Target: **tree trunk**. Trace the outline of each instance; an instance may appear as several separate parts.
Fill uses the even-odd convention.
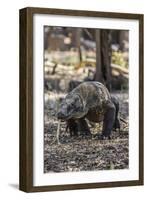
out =
[[[101,55],[101,41],[100,37],[101,33],[100,35],[100,30],[98,29],[96,29],[95,37],[96,41],[96,69],[95,78],[94,78],[96,81],[103,82],[102,70]]]
[[[110,92],[111,89],[111,66],[110,68],[111,62],[111,49],[109,37],[109,31],[107,30],[101,30],[101,51],[102,61],[102,65],[103,75],[106,86]]]
[[[107,30],[96,30],[96,69],[95,80],[98,81],[103,82],[101,83],[105,84],[109,91],[111,90],[111,70],[110,66],[111,60],[111,51],[109,37],[109,31]]]
[[[83,62],[82,61],[82,57],[81,46],[80,42],[81,34],[81,28],[77,28],[76,33],[76,46],[78,50],[79,58],[79,63]]]
[[[130,42],[129,41],[129,36],[128,31],[122,30],[120,31],[119,32],[119,38],[120,50],[122,51],[126,51],[126,43]]]

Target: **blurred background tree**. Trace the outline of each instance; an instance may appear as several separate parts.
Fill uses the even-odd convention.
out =
[[[68,86],[70,80],[81,81],[91,81],[93,80],[102,82],[110,91],[115,90],[128,89],[128,81],[129,75],[128,70],[129,64],[129,32],[126,30],[117,30],[95,29],[83,28],[61,27],[54,27],[44,26],[44,52],[45,80],[45,85],[47,85],[51,88],[54,89],[55,86],[57,90],[67,89],[67,84]],[[52,80],[52,84],[48,82]]]

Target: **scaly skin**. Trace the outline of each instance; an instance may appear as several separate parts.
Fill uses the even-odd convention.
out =
[[[67,125],[69,128],[71,133],[75,135],[77,135],[78,130],[88,133],[90,132],[86,121],[85,118],[92,122],[98,123],[103,121],[103,127],[102,136],[110,138],[110,135],[113,128],[120,128],[118,116],[119,106],[118,102],[115,97],[111,97],[110,94],[107,89],[104,85],[98,82],[92,81],[88,82],[86,82],[82,83],[72,90],[65,98],[61,104],[58,114],[58,118],[67,121]]]

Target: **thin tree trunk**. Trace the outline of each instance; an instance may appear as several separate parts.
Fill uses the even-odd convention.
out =
[[[97,81],[102,82],[103,82],[102,70],[101,55],[101,47],[100,34],[100,30],[98,29],[97,28],[95,33],[96,45],[96,71],[94,79]]]
[[[110,89],[111,91],[111,69],[110,67],[111,51],[109,39],[109,31],[107,30],[98,30],[97,28],[96,33],[96,73],[94,79],[94,80],[99,81],[105,84],[109,91]]]
[[[78,50],[79,58],[79,63],[83,62],[82,61],[82,57],[81,46],[80,40],[81,36],[81,28],[77,28],[76,35],[76,45]]]
[[[101,30],[101,49],[102,65],[103,75],[104,81],[108,90],[111,90],[111,66],[110,68],[111,62],[111,50],[109,38],[109,31],[107,30]]]

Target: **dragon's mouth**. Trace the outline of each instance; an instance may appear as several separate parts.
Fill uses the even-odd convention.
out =
[[[58,113],[57,116],[58,119],[62,121],[66,121],[71,118],[69,117],[71,116],[65,116],[64,114],[60,113]]]

